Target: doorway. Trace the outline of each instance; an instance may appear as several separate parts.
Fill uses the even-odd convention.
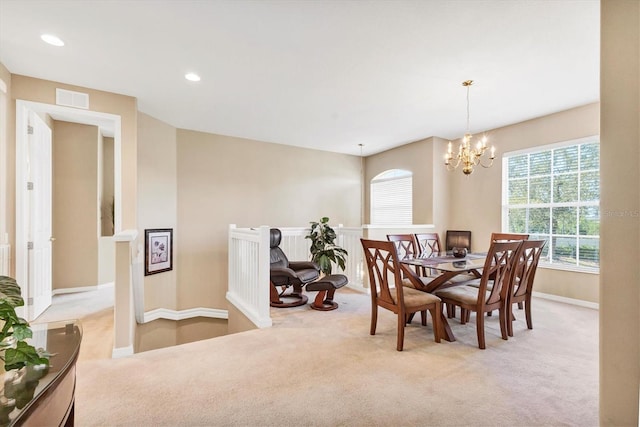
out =
[[[36,278],[29,274],[30,263],[29,256],[29,217],[31,210],[29,203],[30,196],[28,186],[29,168],[34,166],[30,163],[28,124],[29,113],[45,114],[56,120],[97,126],[102,135],[113,138],[114,159],[114,183],[113,192],[114,208],[113,215],[114,229],[116,233],[121,230],[121,120],[120,116],[62,106],[17,100],[16,105],[16,225],[15,270],[16,280],[21,284],[22,294],[26,304],[22,311],[21,315],[29,321],[33,320],[37,314],[33,302],[34,295],[33,290],[37,288],[37,283],[33,283]]]

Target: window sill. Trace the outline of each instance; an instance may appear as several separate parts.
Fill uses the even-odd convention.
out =
[[[540,262],[538,267],[545,269],[565,271],[579,273],[592,274],[599,275],[599,268],[593,268],[581,267],[565,265],[545,263]]]

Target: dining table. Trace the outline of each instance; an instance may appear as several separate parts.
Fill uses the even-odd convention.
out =
[[[399,260],[402,268],[406,276],[412,276],[412,285],[418,290],[430,293],[449,287],[463,285],[466,281],[481,277],[480,271],[484,268],[487,252],[472,252],[468,253],[463,257],[456,257],[450,252],[435,252],[427,256],[407,257]],[[450,342],[456,341],[445,314],[441,310],[441,326],[440,337]],[[413,266],[420,267],[424,270],[432,269],[436,270],[440,273],[434,276],[421,277],[412,269],[408,266]],[[460,275],[465,275],[469,278],[459,278]]]

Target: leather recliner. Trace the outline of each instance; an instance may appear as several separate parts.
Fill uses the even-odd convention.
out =
[[[289,261],[286,255],[280,247],[282,236],[281,230],[273,227],[270,231],[270,270],[271,292],[271,306],[276,307],[292,307],[306,304],[308,297],[302,294],[302,290],[303,286],[316,280],[320,274],[320,268],[315,262],[309,261]],[[283,298],[294,299],[290,302],[283,302]],[[289,288],[293,288],[291,292],[285,293]],[[278,290],[279,286],[282,290],[279,294]]]

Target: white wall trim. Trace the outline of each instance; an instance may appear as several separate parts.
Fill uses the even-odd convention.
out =
[[[80,287],[64,288],[55,289],[52,291],[52,295],[66,294],[80,292],[86,292],[100,290],[98,289],[113,288],[114,286],[114,282],[108,282],[110,283],[99,284],[101,285],[89,286]]]
[[[197,317],[203,317],[223,319],[228,319],[228,311],[226,310],[199,307],[197,308],[193,308],[182,310],[174,310],[163,308],[155,309],[144,313],[143,323],[151,322],[151,321],[159,319],[165,319],[177,321]]]
[[[569,304],[589,308],[599,310],[599,304],[597,303],[576,299],[544,293],[536,292],[532,292],[532,296],[540,298]]]
[[[113,348],[112,353],[112,357],[113,359],[126,357],[130,356],[134,354],[134,350],[132,345],[127,347]]]
[[[113,236],[113,240],[116,242],[124,242],[129,241],[129,242],[137,240],[136,239],[138,234],[138,230],[134,229],[127,229],[129,230],[125,230],[115,233]]]
[[[364,229],[416,229],[431,228],[435,228],[435,224],[400,224],[396,225],[390,224],[381,225],[367,224],[363,224],[362,227]]]

